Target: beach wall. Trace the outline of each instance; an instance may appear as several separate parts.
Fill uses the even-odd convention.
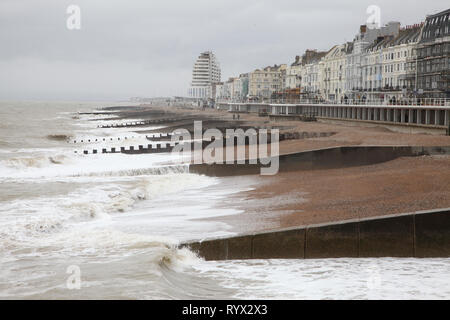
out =
[[[181,245],[181,247],[188,247],[206,260],[255,259],[299,259],[357,257],[361,258],[370,257],[450,257],[450,208],[433,210],[345,221],[319,225],[303,226],[275,231],[247,234],[231,237],[189,242]]]
[[[450,154],[450,146],[445,146],[441,147],[437,146],[430,147],[414,146],[341,146],[280,155],[279,158],[279,172],[301,170],[326,169],[339,168],[374,164],[392,160],[400,157],[411,156],[446,154]],[[210,176],[231,176],[236,175],[259,174],[262,166],[259,160],[257,164],[249,164],[247,159],[246,164],[238,164],[235,162],[231,164],[191,164],[188,170],[192,173],[202,174]]]

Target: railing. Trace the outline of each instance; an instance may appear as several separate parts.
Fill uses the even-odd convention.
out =
[[[444,98],[403,98],[399,99],[343,99],[339,101],[334,100],[312,99],[264,99],[260,101],[247,101],[225,100],[220,100],[215,103],[231,103],[254,104],[318,104],[341,105],[394,105],[417,106],[450,106],[450,99]]]

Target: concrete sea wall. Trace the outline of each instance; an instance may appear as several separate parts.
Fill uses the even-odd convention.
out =
[[[206,260],[253,259],[273,259],[277,258],[292,259],[356,257],[450,257],[450,208],[440,209],[346,221],[319,225],[304,226],[268,232],[245,234],[233,237],[212,239],[185,243],[179,247],[188,247]]]
[[[412,146],[341,146],[295,153],[285,154],[279,156],[279,172],[285,171],[306,170],[339,168],[374,164],[392,160],[399,157],[444,154],[450,154],[450,146],[445,146],[441,147],[437,146],[430,147]],[[189,170],[192,173],[202,174],[210,176],[224,176],[254,174],[259,174],[262,166],[259,160],[257,164],[249,164],[248,161],[244,164],[239,164],[235,163],[229,164],[191,164]]]

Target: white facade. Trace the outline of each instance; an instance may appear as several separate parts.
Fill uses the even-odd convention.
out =
[[[320,91],[319,65],[319,61],[314,61],[314,62],[304,65],[302,69],[301,70],[301,87],[304,92],[309,93],[315,95],[319,93]]]
[[[367,97],[373,99],[390,100],[394,98],[398,99],[406,96],[406,91],[402,90],[406,87],[406,72],[407,60],[413,58],[413,48],[417,42],[420,31],[420,25],[404,28],[395,36],[386,36],[369,46],[362,55],[362,66],[363,90],[367,92]]]
[[[232,100],[233,98],[234,87],[233,78],[231,78],[226,82],[225,82],[223,86],[223,90],[224,98],[227,100]]]
[[[240,77],[235,77],[237,78],[233,78],[232,95],[232,99],[238,101],[244,98],[243,95],[243,90],[242,81]]]
[[[286,70],[286,74],[285,87],[289,89],[293,89],[298,88],[301,86],[301,77],[302,69],[301,58],[300,56],[296,56],[295,62],[288,66],[287,66]]]
[[[384,51],[382,57],[382,68],[383,80],[382,87],[386,89],[392,90],[392,92],[388,93],[388,98],[394,97],[399,98],[407,93],[402,89],[407,87],[406,86],[407,61],[410,59],[415,59],[415,50],[413,50],[418,41],[421,27],[421,25],[417,25],[412,27],[408,27],[400,31],[398,38],[393,40]]]
[[[189,97],[194,98],[203,99],[212,98],[212,84],[215,83],[220,82],[221,74],[220,67],[218,62],[215,56],[212,52],[208,51],[202,53],[197,59],[195,63],[193,68],[192,79],[191,85],[188,92]]]
[[[365,63],[362,58],[366,58],[366,48],[375,41],[377,37],[391,35],[397,35],[400,27],[400,22],[389,22],[388,24],[380,28],[369,29],[365,26],[360,26],[360,32],[358,33],[353,41],[353,46],[352,51],[347,54],[346,60],[345,75],[346,79],[345,92],[348,95],[354,94],[355,98],[359,98],[362,94],[359,92],[363,91],[366,79],[363,79],[363,63]]]
[[[369,92],[376,92],[380,90],[382,86],[382,69],[383,51],[382,47],[374,47],[374,50],[369,50],[365,52],[361,55],[362,87],[363,91]],[[369,98],[375,98],[374,96]]]
[[[224,100],[225,98],[225,87],[223,83],[218,83],[216,84],[216,88],[215,97],[216,101],[219,100]]]
[[[320,91],[323,99],[333,101],[340,101],[343,99],[345,90],[345,83],[346,79],[345,77],[346,55],[349,44],[335,45],[322,59],[319,64],[320,76]]]

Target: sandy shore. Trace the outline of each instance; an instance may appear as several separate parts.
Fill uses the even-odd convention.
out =
[[[254,189],[233,196],[224,202],[224,206],[239,208],[245,212],[240,215],[215,218],[229,224],[238,232],[248,232],[281,228],[359,218],[409,212],[429,209],[450,207],[450,156],[423,156],[421,157],[406,157],[374,165],[337,169],[303,171],[280,173],[274,176],[252,176]],[[239,185],[239,178],[235,181]]]

